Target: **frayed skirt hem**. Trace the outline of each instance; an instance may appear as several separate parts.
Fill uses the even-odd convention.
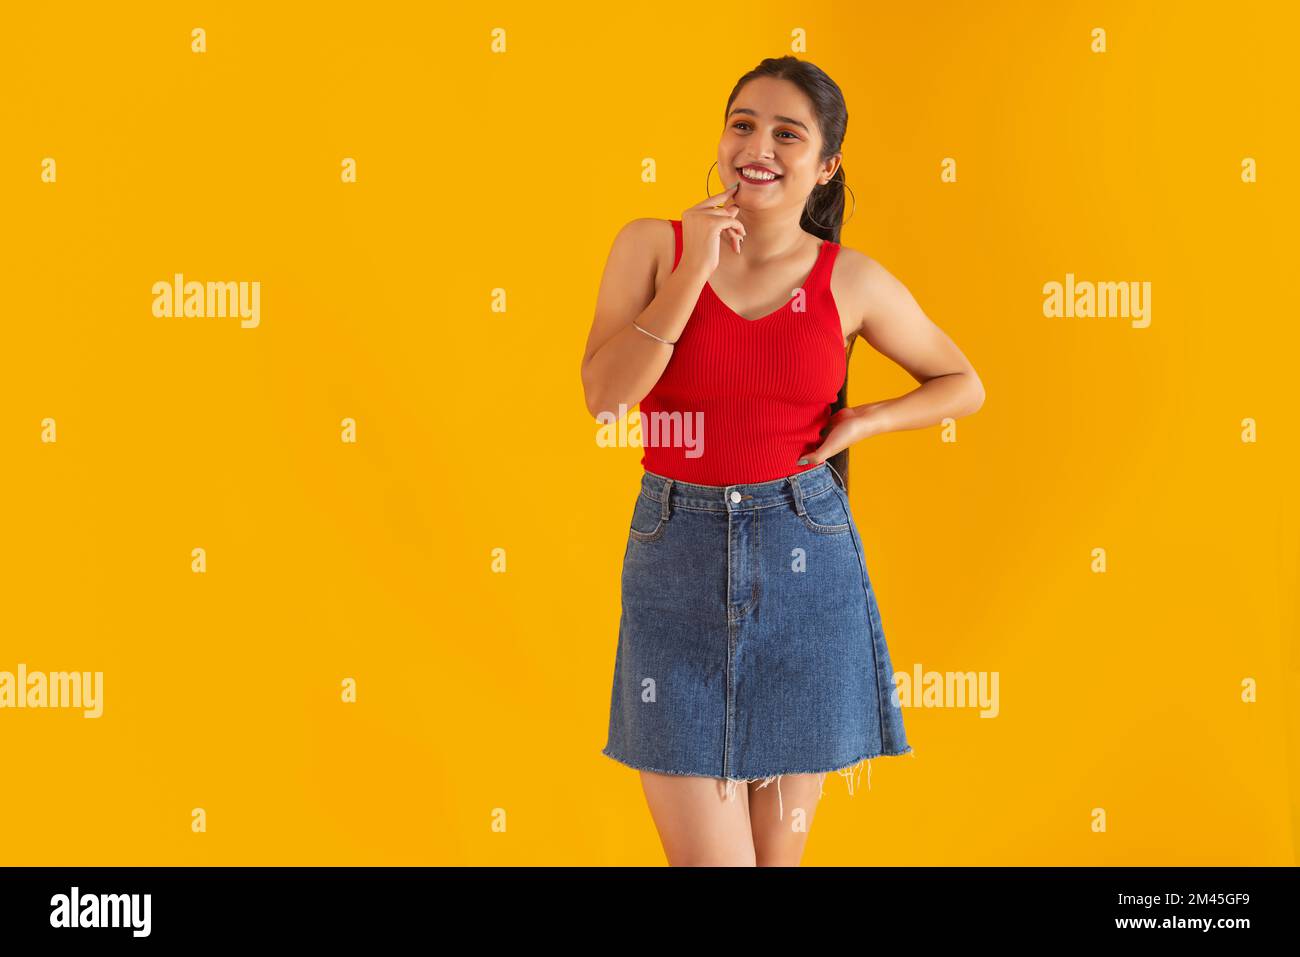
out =
[[[854,795],[856,788],[860,784],[861,764],[866,763],[868,774],[868,788],[870,788],[870,760],[878,757],[910,755],[916,757],[913,748],[909,745],[903,749],[896,751],[879,751],[857,757],[844,764],[833,767],[801,770],[789,770],[744,778],[734,778],[701,771],[690,771],[654,767],[629,760],[615,753],[607,747],[601,750],[602,754],[621,764],[636,770],[672,775],[710,778],[725,782],[728,800],[734,800],[737,785],[761,781],[759,787],[766,787],[773,779],[777,781],[780,819],[783,819],[783,802],[780,796],[780,777],[793,774],[817,774],[822,776],[819,786],[819,798],[824,795],[824,776],[832,772],[838,773],[845,779],[850,796]]]

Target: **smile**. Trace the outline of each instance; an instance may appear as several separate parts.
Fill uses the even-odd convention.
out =
[[[773,183],[782,178],[781,175],[755,169],[746,167],[748,168],[738,168],[737,171],[745,181],[758,185],[764,185]]]

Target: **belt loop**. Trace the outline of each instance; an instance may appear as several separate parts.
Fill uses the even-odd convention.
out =
[[[842,477],[830,462],[827,459],[826,464],[831,470],[839,481],[840,487],[846,491],[847,491],[846,486]]]
[[[798,480],[799,476],[796,474],[787,477],[787,481],[791,484],[793,500],[796,511],[801,517],[805,514],[805,508],[800,484]]]
[[[661,509],[661,517],[664,522],[668,521],[670,516],[670,505],[671,489],[674,483],[673,479],[667,478],[662,490]]]

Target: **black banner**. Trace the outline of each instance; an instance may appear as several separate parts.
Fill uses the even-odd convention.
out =
[[[695,940],[703,920],[710,940],[760,946],[779,940],[798,942],[819,931],[878,931],[880,943],[914,935],[918,944],[951,937],[982,943],[1042,939],[1043,935],[1080,939],[1129,937],[1149,945],[1174,945],[1202,938],[1228,947],[1291,931],[1298,892],[1295,868],[621,868],[176,868],[0,868],[0,922],[7,943],[36,938],[48,944],[70,937],[76,946],[315,941],[332,944],[408,940],[422,932],[431,946],[448,932],[488,934],[493,944],[516,933],[526,942],[605,930],[626,937]]]

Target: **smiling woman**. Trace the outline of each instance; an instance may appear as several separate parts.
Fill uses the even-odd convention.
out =
[[[736,84],[726,105],[716,164],[725,189],[670,218],[636,219],[621,230],[610,253],[582,366],[587,406],[599,418],[636,404],[651,421],[698,418],[708,442],[646,444],[641,478],[629,521],[605,755],[637,770],[670,864],[798,864],[826,774],[838,772],[852,788],[863,761],[911,753],[882,622],[845,478],[849,445],[878,432],[928,425],[978,409],[982,390],[963,356],[879,263],[839,244],[845,204],[841,151],[848,113],[838,86],[817,66],[788,56],[764,61]],[[847,408],[848,342],[861,336],[902,365],[923,384],[909,395]]]

